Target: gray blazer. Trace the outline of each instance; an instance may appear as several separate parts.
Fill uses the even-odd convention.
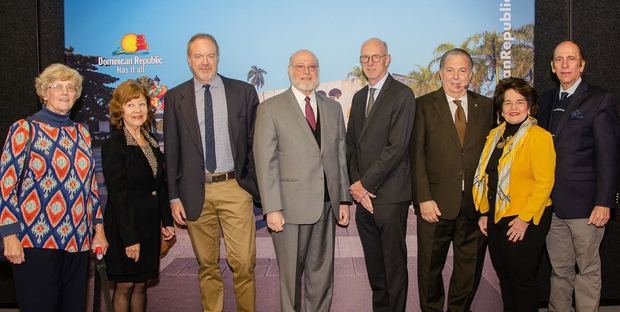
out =
[[[264,214],[276,211],[282,211],[285,221],[292,224],[312,224],[318,221],[322,213],[324,205],[324,178],[326,177],[329,196],[335,217],[338,218],[338,206],[341,202],[350,201],[349,186],[345,154],[345,128],[341,106],[336,102],[317,93],[316,96],[320,123],[321,145],[320,147],[296,100],[292,90],[289,89],[283,93],[269,99],[258,106],[254,135],[254,154],[257,180]]]

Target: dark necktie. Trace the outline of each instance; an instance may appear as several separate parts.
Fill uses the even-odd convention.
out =
[[[314,112],[310,103],[310,99],[309,97],[305,97],[305,113],[306,119],[313,131],[316,131],[316,121],[315,117]]]
[[[568,92],[561,92],[561,94],[560,101],[564,101],[568,96]]]
[[[457,132],[461,146],[463,146],[465,133],[466,131],[466,120],[464,110],[461,104],[461,100],[453,100],[457,107],[455,114],[455,124]]]
[[[205,108],[204,106],[205,114],[205,167],[209,172],[214,173],[216,168],[216,159],[215,146],[214,129],[213,106],[212,98],[209,84],[205,84],[203,87],[205,88],[204,95]]]
[[[369,115],[375,100],[374,95],[376,88],[370,88],[370,94],[369,96],[365,114],[367,118]]]

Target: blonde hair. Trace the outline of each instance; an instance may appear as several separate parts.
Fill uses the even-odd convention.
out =
[[[56,81],[68,81],[70,80],[76,83],[77,90],[76,95],[76,99],[80,97],[82,91],[82,87],[83,77],[79,73],[79,72],[63,64],[58,63],[54,63],[45,68],[43,72],[39,76],[35,78],[35,87],[37,94],[43,103],[45,103],[46,92],[50,84]]]
[[[149,102],[149,97],[147,91],[144,86],[137,81],[129,79],[119,85],[114,91],[109,104],[109,108],[110,122],[113,128],[119,130],[123,128],[123,105],[132,100],[143,96],[147,102],[148,109],[147,110],[147,119],[141,128],[148,132],[151,132],[151,126],[154,119],[154,111]]]

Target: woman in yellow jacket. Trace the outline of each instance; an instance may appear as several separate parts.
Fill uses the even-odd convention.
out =
[[[499,82],[495,89],[494,104],[504,122],[489,132],[474,179],[473,194],[476,209],[482,214],[479,220],[479,226],[482,233],[488,236],[488,244],[492,262],[499,277],[505,311],[537,311],[538,303],[538,287],[536,279],[537,271],[544,248],[545,237],[549,229],[551,219],[550,196],[554,181],[555,163],[555,153],[551,134],[536,124],[536,120],[529,115],[536,110],[536,91],[526,82],[517,78],[507,78]]]

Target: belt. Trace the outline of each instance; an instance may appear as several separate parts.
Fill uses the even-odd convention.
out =
[[[207,172],[206,174],[205,172],[205,183],[211,183],[222,182],[228,180],[234,179],[235,178],[234,171],[229,172],[212,174]]]

